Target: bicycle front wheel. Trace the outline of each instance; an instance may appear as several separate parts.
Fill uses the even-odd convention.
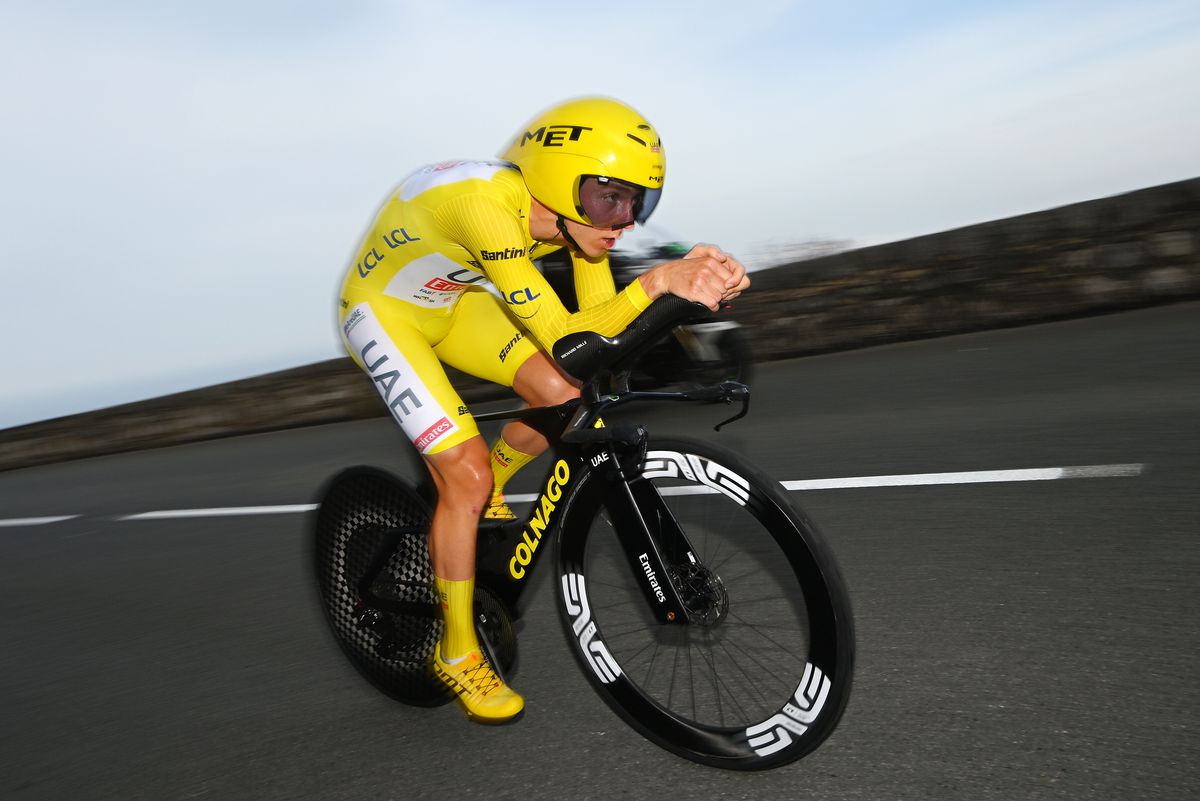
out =
[[[651,439],[642,472],[663,499],[663,508],[642,515],[672,516],[692,547],[692,557],[667,566],[668,575],[687,611],[687,620],[663,623],[654,615],[641,584],[660,578],[649,575],[638,554],[627,552],[604,504],[614,503],[611,485],[592,472],[571,499],[558,547],[560,608],[569,643],[597,692],[625,721],[649,739],[684,758],[722,768],[758,771],[789,763],[812,751],[833,732],[849,698],[854,656],[853,622],[846,588],[828,548],[815,526],[790,504],[780,485],[729,452],[706,443],[675,439]]]

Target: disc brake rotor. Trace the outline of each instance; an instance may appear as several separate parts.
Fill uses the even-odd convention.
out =
[[[729,603],[727,590],[718,575],[703,565],[694,563],[668,566],[668,575],[693,623],[708,626],[718,625],[727,616]]]

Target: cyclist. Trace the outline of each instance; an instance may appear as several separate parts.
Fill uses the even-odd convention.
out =
[[[372,380],[398,423],[423,456],[439,494],[429,530],[429,553],[444,617],[444,633],[434,652],[433,672],[456,692],[469,717],[484,722],[505,722],[522,711],[524,699],[500,680],[480,652],[473,625],[476,530],[481,516],[512,518],[502,494],[508,479],[549,445],[541,434],[518,420],[508,423],[489,452],[468,410],[448,380],[442,362],[482,379],[509,386],[531,406],[558,404],[578,395],[578,388],[545,353],[562,335],[590,329],[609,336],[623,329],[656,298],[668,292],[715,309],[750,285],[740,262],[713,245],[695,246],[682,258],[655,266],[617,293],[606,257],[628,227],[647,220],[659,200],[665,177],[665,158],[658,132],[632,108],[608,98],[583,98],[553,106],[523,128],[496,161],[456,161],[423,167],[402,182],[375,217],[343,282],[339,318],[345,348]],[[565,246],[570,250],[580,311],[569,315],[531,260]],[[491,281],[503,302],[480,285]]]

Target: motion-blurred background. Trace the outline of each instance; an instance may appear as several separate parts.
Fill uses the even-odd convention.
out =
[[[887,3],[723,2],[566,4],[547,14],[481,2],[174,2],[52,0],[9,9],[0,37],[5,147],[0,148],[0,295],[10,300],[0,323],[4,384],[0,429],[317,363],[341,355],[333,324],[333,293],[360,234],[389,190],[419,164],[451,158],[491,158],[535,111],[565,97],[593,92],[618,96],[643,111],[663,132],[670,163],[666,196],[649,228],[628,240],[632,252],[666,241],[715,241],[757,270],[828,252],[881,244],[1179,181],[1200,175],[1200,9],[1183,0]],[[1137,201],[1136,212],[1113,211],[1085,222],[1061,220],[1039,232],[992,228],[986,232],[835,263],[838,281],[864,284],[858,298],[891,291],[887,284],[915,269],[937,282],[950,258],[979,275],[999,247],[1011,268],[1113,278],[1123,265],[1165,257],[1194,264],[1196,222],[1183,220],[1178,201]],[[842,320],[772,329],[772,339],[828,338]],[[1195,291],[1195,282],[1172,273],[1155,278],[1165,298]],[[798,288],[828,281],[830,269],[787,279]],[[1117,291],[1094,280],[1084,292],[1096,296]],[[1087,250],[1093,236],[1110,250]]]

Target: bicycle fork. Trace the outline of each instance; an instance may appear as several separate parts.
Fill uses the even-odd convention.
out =
[[[662,624],[686,624],[699,621],[694,619],[694,607],[681,592],[684,588],[679,578],[695,569],[699,564],[694,548],[655,486],[640,473],[645,454],[647,434],[641,426],[616,426],[588,432],[587,440],[604,443],[604,447],[593,449],[589,457],[594,468],[607,463],[606,474],[611,483],[605,495],[604,505],[618,537],[628,566],[656,619]]]

